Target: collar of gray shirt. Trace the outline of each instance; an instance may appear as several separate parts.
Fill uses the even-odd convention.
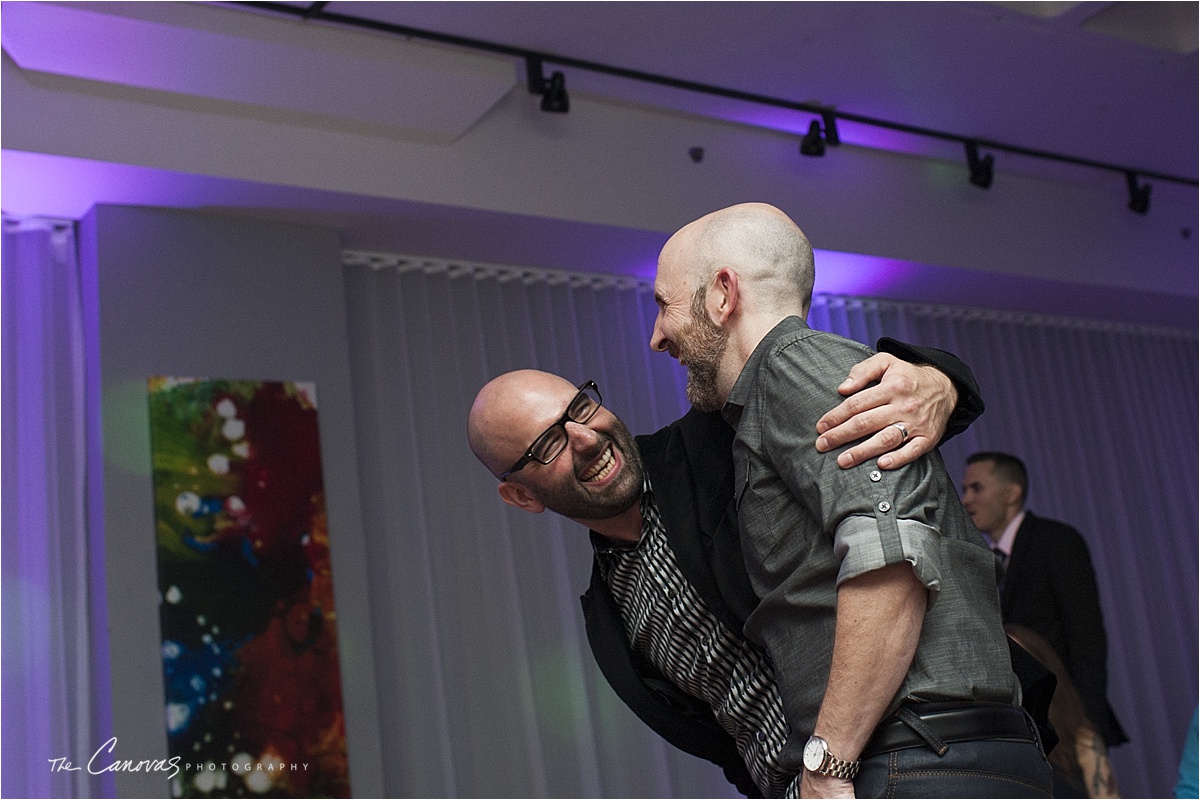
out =
[[[760,341],[743,366],[726,402],[722,409],[722,416],[735,430],[739,424],[746,401],[750,393],[753,376],[757,373],[759,364],[767,355],[776,341],[782,337],[797,330],[808,330],[805,320],[797,316],[789,316],[777,323]]]

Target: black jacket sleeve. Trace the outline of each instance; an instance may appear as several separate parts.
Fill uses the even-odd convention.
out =
[[[946,431],[940,444],[967,429],[985,410],[984,402],[971,369],[954,355],[945,351],[907,344],[885,336],[877,341],[877,351],[888,353],[910,363],[934,366],[950,378],[958,392],[958,402],[948,422]]]
[[[598,570],[594,567],[591,585],[587,593],[581,598],[589,643],[602,673],[615,692],[640,719],[671,744],[690,754],[718,764],[731,784],[748,798],[762,797],[740,755],[733,738],[721,728],[707,705],[679,689],[628,648],[616,605]]]

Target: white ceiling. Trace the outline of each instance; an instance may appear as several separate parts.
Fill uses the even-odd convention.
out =
[[[325,3],[323,11],[477,39],[793,101],[825,104],[846,112],[1191,179],[1197,177],[1197,8],[1196,2],[467,2],[335,2]],[[549,64],[546,70],[564,69],[568,88],[803,132],[812,116],[735,103],[699,93],[650,85]],[[843,124],[845,139],[871,135]],[[911,140],[906,147],[921,150],[931,143]]]
[[[7,106],[24,112],[7,116],[4,162],[5,211],[79,216],[96,202],[214,208],[337,226],[349,247],[600,271],[651,264],[668,227],[658,223],[562,216],[498,206],[388,193],[416,167],[389,163],[383,156],[406,146],[394,132],[411,124],[378,87],[400,88],[410,106],[418,94],[438,129],[418,130],[420,140],[461,142],[509,88],[538,116],[535,99],[525,96],[521,57],[488,55],[468,71],[490,76],[468,105],[449,59],[389,47],[390,38],[352,36],[327,17],[302,25],[277,25],[277,10],[237,3],[21,4],[4,3]],[[1198,169],[1197,3],[767,2],[357,2],[333,0],[322,11],[549,54],[544,71],[563,70],[570,94],[668,109],[800,134],[813,115],[616,77],[553,61],[553,54],[786,100],[819,104],[848,113],[1195,180]],[[1033,272],[1016,257],[989,263],[993,272],[953,270],[963,259],[917,263],[897,297],[1193,327],[1196,319],[1195,185],[1154,179],[1151,216],[1120,212],[1132,235],[1162,234],[1175,242],[1174,259],[1140,266],[1147,276],[1113,282],[1087,258]],[[231,85],[257,91],[256,80],[272,84],[256,108],[240,95],[213,117],[244,121],[247,132],[281,112],[295,129],[358,134],[384,148],[373,167],[387,191],[356,189],[372,183],[373,171],[337,147],[316,151],[316,160],[288,162],[282,179],[257,177],[254,137],[185,135],[132,154],[121,149],[123,118],[103,137],[76,136],[65,145],[45,101],[77,95],[85,101],[134,99],[130,112],[170,110],[186,95],[204,111]],[[1121,209],[1124,177],[1101,170],[996,152],[998,184],[1012,173],[1079,186]],[[841,122],[844,142],[963,163],[962,145]],[[332,96],[338,122],[303,114],[320,79],[334,87],[358,86],[352,97]],[[40,37],[23,54],[18,13],[32,7],[27,33]],[[453,177],[431,160],[426,188]],[[112,18],[93,24],[67,25],[38,18]],[[1013,202],[1000,186],[973,199]],[[54,50],[56,65],[39,67],[29,60]],[[552,143],[555,122],[571,123],[573,115],[540,126]],[[152,96],[126,92],[145,84],[162,92]],[[269,59],[274,68],[265,72],[245,67]],[[134,46],[115,41],[118,34],[140,37]],[[287,98],[304,93],[300,113]],[[117,77],[88,70],[133,70]],[[153,69],[153,55],[175,68]],[[67,41],[67,32],[101,42]],[[1119,263],[1146,261],[1139,251]],[[607,203],[621,206],[621,186]],[[273,4],[303,10],[312,3]],[[221,165],[203,167],[206,152]]]

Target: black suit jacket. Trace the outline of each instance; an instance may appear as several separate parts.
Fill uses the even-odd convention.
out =
[[[731,511],[733,472],[731,453],[733,431],[717,412],[703,413],[692,409],[681,419],[652,435],[635,437],[645,469],[651,482],[666,535],[684,576],[726,627],[740,637],[744,619],[758,602],[744,569],[735,514]],[[760,796],[736,748],[734,740],[718,725],[708,704],[683,692],[630,649],[618,609],[598,566],[594,563],[590,588],[582,599],[588,638],[600,669],[614,690],[642,721],[681,750],[721,765],[732,784],[749,797]],[[605,541],[593,533],[594,541],[602,547]]]
[[[692,410],[679,420],[653,434],[636,438],[669,542],[683,574],[718,619],[734,634],[741,637],[745,620],[758,602],[746,574],[733,504],[733,464],[731,454],[734,431],[717,412],[704,413]],[[595,563],[589,588],[582,601],[588,638],[598,665],[615,692],[640,719],[674,745],[691,754],[719,764],[732,784],[749,797],[761,796],[729,735],[717,724],[708,704],[682,691],[630,649],[616,604]],[[952,378],[959,391],[959,402],[948,426],[946,438],[965,430],[984,409],[978,388],[968,367],[950,354],[882,339],[878,349],[915,363],[932,363]],[[1048,704],[1054,676],[1032,663],[1039,678],[1048,678],[1050,689],[1032,693]],[[601,547],[605,541],[593,533],[594,541]]]
[[[1129,741],[1107,700],[1107,645],[1095,575],[1086,542],[1075,529],[1060,522],[1039,517],[1028,511],[1015,537],[1004,580],[1001,609],[1004,622],[1023,625],[1042,635],[1061,658],[1097,731],[1110,746]]]

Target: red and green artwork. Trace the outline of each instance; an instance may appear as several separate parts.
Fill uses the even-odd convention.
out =
[[[175,797],[349,797],[349,782],[329,547],[320,456],[315,391],[311,384],[153,377],[149,381],[155,519],[169,753],[179,768],[169,780]]]

